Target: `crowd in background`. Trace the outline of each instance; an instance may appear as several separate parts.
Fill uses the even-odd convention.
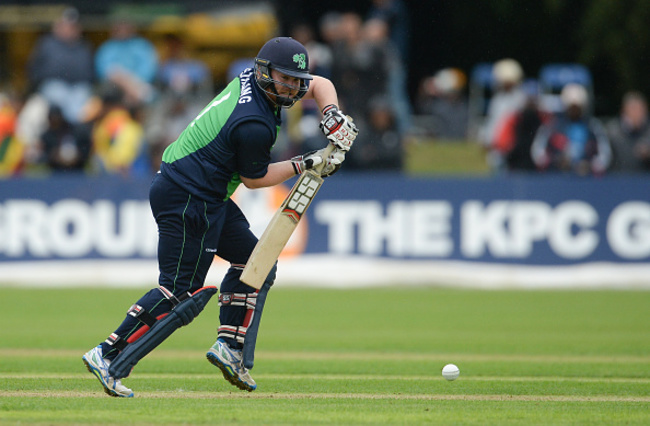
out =
[[[527,78],[520,64],[514,59],[506,58],[493,63],[490,68],[487,89],[492,92],[486,102],[484,115],[475,135],[471,135],[470,114],[466,93],[467,81],[465,73],[455,68],[446,68],[423,80],[416,99],[416,110],[426,124],[425,131],[435,137],[453,140],[476,139],[485,149],[487,162],[494,172],[550,172],[597,176],[612,173],[641,173],[650,171],[650,125],[647,100],[639,91],[630,91],[623,96],[619,115],[604,121],[593,115],[593,89],[586,78],[564,81],[553,95],[553,91],[543,92],[539,79]],[[570,75],[571,68],[562,70]]]
[[[212,77],[207,65],[189,56],[182,39],[171,34],[166,36],[163,57],[150,41],[139,35],[137,25],[126,16],[115,17],[110,23],[110,37],[95,50],[84,37],[79,15],[75,9],[69,8],[53,24],[51,31],[40,38],[30,54],[26,72],[29,80],[29,88],[24,96],[1,96],[0,101],[0,165],[0,174],[9,175],[29,170],[44,170],[53,172],[112,173],[127,175],[150,175],[158,168],[162,150],[174,140],[188,123],[213,96]]]
[[[338,90],[342,110],[353,116],[361,132],[346,162],[346,170],[404,170],[406,140],[417,128],[431,140],[475,140],[485,148],[486,158],[494,172],[527,171],[602,175],[611,172],[644,172],[650,170],[650,128],[646,98],[639,92],[630,92],[623,98],[620,115],[604,123],[593,115],[591,88],[576,83],[566,84],[557,95],[558,102],[551,107],[541,101],[540,85],[536,80],[528,79],[516,59],[502,59],[490,67],[491,84],[479,128],[472,132],[466,72],[455,68],[444,68],[423,79],[413,100],[409,98],[406,81],[409,59],[409,16],[402,0],[375,1],[367,14],[330,12],[322,17],[316,26],[304,22],[293,25],[289,34],[308,48],[311,72],[332,79]],[[18,175],[26,170],[45,170],[49,172],[112,173],[149,176],[158,169],[163,151],[219,90],[206,64],[192,58],[181,37],[167,34],[163,53],[138,33],[138,28],[124,16],[112,21],[110,37],[95,49],[84,38],[80,18],[75,9],[67,9],[33,48],[26,72],[29,78],[29,91],[22,96],[0,95],[0,176]],[[317,127],[321,116],[314,102],[306,100],[283,112],[286,124],[273,153],[280,159],[322,147],[326,142]],[[253,65],[250,57],[233,66],[233,77],[240,67]]]

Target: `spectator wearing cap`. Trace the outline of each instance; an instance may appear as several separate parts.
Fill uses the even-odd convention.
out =
[[[68,7],[63,13],[53,24],[51,32],[39,39],[30,56],[27,69],[30,84],[51,106],[60,108],[64,118],[69,122],[75,124],[81,121],[83,108],[91,97],[93,88],[93,53],[89,42],[82,37],[82,31],[77,10]]]
[[[492,73],[494,88],[494,94],[489,102],[485,123],[479,131],[479,139],[482,144],[488,151],[488,161],[491,167],[496,170],[501,170],[504,166],[504,160],[499,150],[495,149],[497,134],[502,121],[524,107],[526,100],[526,96],[521,86],[524,75],[523,70],[519,62],[513,59],[507,58],[496,62],[493,66]]]
[[[570,172],[583,176],[588,175],[602,175],[607,169],[611,161],[611,147],[603,125],[597,118],[588,115],[589,97],[586,88],[582,85],[571,83],[562,88],[561,99],[564,111],[549,124],[541,127],[535,137],[531,151],[533,159],[538,169],[551,171]]]
[[[467,77],[462,70],[455,68],[445,68],[438,71],[433,75],[422,80],[418,93],[417,106],[417,113],[426,117],[426,127],[433,137],[451,140],[464,140],[467,136],[469,114],[467,100],[464,95]]]

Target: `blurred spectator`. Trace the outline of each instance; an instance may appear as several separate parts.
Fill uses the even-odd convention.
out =
[[[81,124],[74,126],[66,120],[62,111],[59,107],[54,106],[50,108],[48,116],[49,125],[47,130],[41,135],[42,150],[44,157],[46,163],[52,171],[83,171],[89,159],[92,144],[91,139],[91,134],[89,125]]]
[[[339,98],[342,108],[355,118],[359,127],[367,131],[367,135],[385,141],[377,144],[360,142],[355,151],[357,168],[401,168],[401,141],[408,128],[410,119],[410,107],[405,88],[400,82],[403,76],[403,69],[394,48],[388,38],[388,28],[385,21],[377,19],[370,19],[364,24],[359,15],[352,13],[344,13],[336,23],[340,37],[333,46],[333,56],[332,81],[339,89]],[[376,148],[380,145],[385,145],[386,153],[391,157],[385,157]],[[378,105],[371,105],[370,100]]]
[[[417,107],[417,113],[426,117],[426,129],[432,136],[445,139],[460,140],[466,139],[468,128],[468,104],[463,92],[466,85],[466,76],[461,70],[454,68],[445,68],[426,78],[421,82],[416,103]]]
[[[504,165],[504,160],[499,151],[493,149],[495,143],[498,127],[504,118],[508,117],[515,112],[523,108],[525,103],[526,97],[521,87],[521,83],[524,75],[523,71],[519,63],[513,59],[504,59],[497,62],[493,65],[492,74],[495,87],[495,92],[489,102],[485,122],[479,132],[479,140],[488,151],[488,161],[493,170],[497,170],[502,169]]]
[[[95,64],[97,76],[101,83],[110,82],[119,86],[125,94],[125,101],[130,105],[137,105],[150,102],[153,98],[154,92],[152,85],[157,74],[158,68],[158,58],[157,53],[152,43],[137,34],[135,24],[126,17],[114,17],[112,22],[110,38],[99,47],[95,56]]]
[[[338,89],[339,99],[342,109],[358,120],[367,115],[367,101],[377,95],[385,95],[387,91],[389,70],[387,65],[385,52],[381,48],[365,42],[362,37],[362,21],[359,15],[352,13],[346,13],[341,16],[339,25],[341,39],[336,42],[332,48],[333,52],[332,81]]]
[[[505,159],[507,170],[516,170],[535,171],[536,167],[531,155],[531,148],[536,134],[540,127],[551,119],[548,113],[540,109],[539,100],[539,83],[534,80],[524,81],[523,88],[527,98],[523,109],[512,114],[503,121],[498,130],[495,142],[495,147]]]
[[[403,139],[397,129],[392,104],[386,97],[375,97],[369,101],[369,119],[356,141],[353,149],[347,154],[346,169],[353,170],[402,170],[404,156]]]
[[[100,171],[111,173],[120,173],[124,175],[134,174],[136,167],[144,154],[143,131],[142,125],[135,119],[131,110],[125,106],[123,93],[119,87],[114,85],[109,85],[103,87],[102,100],[102,107],[97,118],[95,119],[92,134],[93,146],[96,164]]]
[[[304,152],[319,149],[326,145],[327,141],[318,129],[318,124],[321,118],[321,113],[314,99],[304,99],[291,108],[283,110],[283,121],[288,124],[284,128],[278,143],[280,149],[274,149],[272,155],[278,160]],[[293,27],[291,31],[291,36],[305,46],[309,54],[311,74],[323,76],[327,78],[331,78],[333,61],[332,50],[328,44],[317,42],[314,28],[304,22]],[[325,26],[331,29],[337,25],[340,15],[331,12],[321,19],[321,27]]]
[[[650,172],[650,122],[648,118],[648,107],[646,98],[640,92],[628,92],[623,97],[620,115],[608,123],[607,129],[613,152],[612,170],[620,172]]]
[[[150,153],[152,167],[156,170],[159,168],[162,157],[162,153],[167,146],[176,140],[188,124],[199,114],[206,103],[199,104],[196,99],[186,94],[169,93],[157,101],[154,106],[150,107],[145,126],[145,137]]]
[[[240,58],[230,63],[227,72],[227,81],[231,81],[233,79],[239,76],[246,68],[250,68],[254,67],[255,59],[254,57],[243,57],[245,58]]]
[[[47,130],[48,124],[48,114],[50,106],[43,96],[37,93],[34,93],[23,100],[22,106],[16,109],[18,112],[15,134],[24,146],[25,150],[24,154],[26,166],[40,163],[43,159],[42,156],[41,135]]]
[[[24,147],[20,139],[15,136],[17,117],[16,109],[7,95],[0,93],[0,177],[11,176],[19,173],[22,169],[24,161]]]
[[[79,15],[76,9],[68,8],[53,25],[51,33],[40,38],[30,56],[28,67],[28,74],[31,86],[50,104],[59,108],[68,122],[75,124],[81,120],[81,111],[92,95],[93,73],[93,53],[89,42],[82,38],[81,27],[79,23]]]
[[[605,172],[611,161],[611,148],[604,128],[598,119],[588,116],[588,93],[584,86],[572,83],[565,86],[561,93],[561,100],[565,109],[564,113],[557,117],[549,124],[541,127],[534,140],[532,148],[533,160],[539,169],[557,171],[570,171],[582,176],[590,174],[600,175]]]
[[[309,54],[310,68],[311,74],[318,75],[330,78],[331,74],[332,60],[333,60],[331,48],[326,44],[317,41],[314,28],[310,25],[306,23],[301,23],[292,28],[290,36],[304,45]]]
[[[406,87],[406,73],[404,65],[399,53],[389,38],[389,29],[388,25],[384,20],[378,19],[370,19],[365,22],[362,31],[362,35],[364,42],[369,48],[380,52],[385,67],[387,72],[387,84],[386,91],[390,97],[398,131],[403,135],[407,133],[410,128],[411,122],[412,110]]]
[[[212,84],[210,71],[205,63],[199,60],[191,58],[189,55],[184,42],[180,37],[174,34],[167,34],[165,37],[166,57],[161,63],[158,75],[158,82],[163,92],[171,92],[177,95],[190,95],[207,93],[211,98]]]
[[[342,38],[341,32],[342,14],[335,11],[331,11],[326,13],[320,18],[318,23],[320,35],[324,43],[330,47],[330,48],[340,41]]]
[[[145,124],[145,138],[150,157],[151,165],[156,171],[160,165],[162,153],[167,146],[174,142],[187,125],[203,108],[213,96],[212,77],[208,66],[203,62],[190,56],[183,39],[173,34],[167,34],[165,38],[166,53],[165,58],[161,63],[157,81],[160,94],[156,102],[148,106]]]
[[[409,44],[410,28],[410,19],[406,5],[402,0],[373,0],[366,19],[379,19],[385,22],[388,26],[390,40],[397,50],[404,67],[406,69],[408,68],[409,54],[410,42]]]

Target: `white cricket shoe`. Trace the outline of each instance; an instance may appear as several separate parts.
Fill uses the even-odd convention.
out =
[[[109,369],[110,361],[104,359],[101,347],[101,345],[99,345],[83,355],[82,359],[88,370],[90,372],[95,375],[102,385],[107,394],[114,397],[133,397],[134,395],[133,391],[121,384],[121,380],[115,379],[109,375]]]
[[[221,370],[225,379],[232,384],[240,389],[250,392],[254,391],[257,386],[255,382],[250,375],[247,369],[243,366],[241,350],[232,349],[225,341],[218,339],[214,345],[209,349],[206,355],[209,362],[210,362]]]

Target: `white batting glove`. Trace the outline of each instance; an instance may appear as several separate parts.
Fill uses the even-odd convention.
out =
[[[326,159],[323,158],[325,154],[325,147],[323,149],[306,153],[302,155],[296,156],[291,159],[292,165],[296,174],[301,174],[306,170],[310,170],[326,161],[321,171],[321,177],[328,177],[337,172],[345,158],[345,152],[335,148]]]
[[[309,170],[322,163],[323,161],[323,149],[316,151],[311,151],[307,153],[293,157],[291,160],[292,165],[296,174],[302,174],[305,170]]]
[[[358,133],[358,129],[351,117],[344,114],[334,105],[328,105],[323,110],[323,118],[319,125],[320,128],[329,141],[341,150],[348,151],[354,142]]]
[[[325,178],[330,176],[337,172],[340,168],[342,163],[345,159],[345,155],[346,151],[341,150],[337,148],[332,152],[327,159],[326,163],[321,172],[321,177]]]

